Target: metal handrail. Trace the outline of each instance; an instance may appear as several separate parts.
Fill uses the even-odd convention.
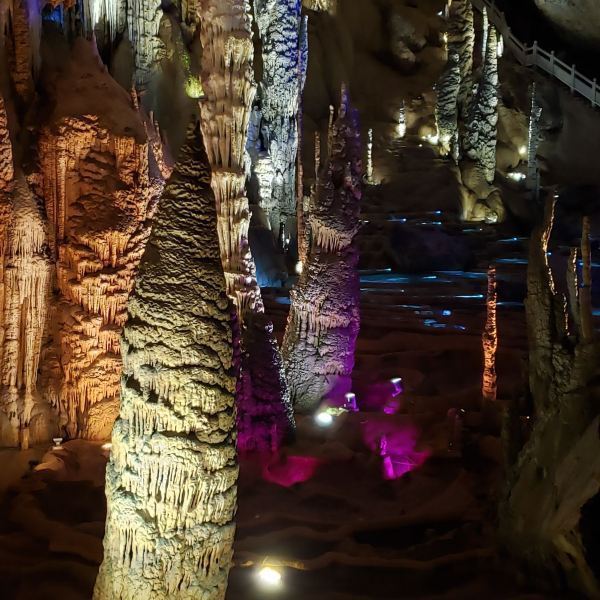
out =
[[[578,72],[575,65],[569,65],[556,57],[553,51],[549,52],[541,48],[536,41],[529,47],[524,44],[513,34],[504,14],[495,5],[494,0],[472,0],[472,5],[481,12],[486,9],[489,21],[494,25],[503,38],[506,46],[512,53],[521,65],[531,67],[537,67],[569,87],[571,92],[579,94],[590,102],[593,107],[600,107],[600,89],[595,78],[590,79]]]

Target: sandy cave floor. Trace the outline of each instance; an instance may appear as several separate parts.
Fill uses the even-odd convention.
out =
[[[500,349],[498,355],[499,399],[517,397],[523,392],[523,368],[526,346],[523,308],[526,241],[509,228],[462,224],[456,218],[456,196],[446,163],[416,140],[390,150],[380,163],[392,173],[395,160],[402,164],[403,181],[369,187],[364,201],[361,240],[361,331],[357,349],[354,389],[362,411],[338,416],[331,428],[323,428],[307,417],[298,421],[298,440],[278,460],[266,465],[253,458],[241,460],[235,564],[230,577],[228,600],[280,599],[541,598],[525,580],[516,581],[515,569],[496,550],[494,538],[495,500],[502,452],[496,415],[482,416],[479,406],[487,265],[492,261],[498,268]],[[0,597],[13,600],[89,599],[101,557],[105,509],[103,482],[108,451],[98,444],[72,440],[59,452],[39,447],[24,453],[2,449],[0,484]],[[434,270],[408,273],[389,268],[389,251],[379,243],[392,227],[416,234],[442,253],[459,239],[467,267]],[[279,334],[283,331],[289,303],[285,290],[265,290],[265,303]],[[279,564],[283,570],[283,587],[270,595],[256,583],[256,565]],[[397,396],[394,378],[402,378],[404,391]]]

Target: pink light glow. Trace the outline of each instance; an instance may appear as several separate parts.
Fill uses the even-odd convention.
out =
[[[388,380],[381,381],[371,384],[361,397],[361,408],[372,411],[382,411],[387,414],[395,414],[400,410],[402,403],[401,396],[404,391],[403,381],[399,376]]]
[[[421,466],[431,454],[428,450],[416,450],[419,433],[416,427],[409,424],[374,418],[363,424],[363,439],[366,446],[374,453],[378,454],[382,460],[382,475],[384,479],[389,480],[397,479]]]
[[[263,465],[262,472],[263,479],[269,482],[274,483],[283,487],[290,487],[295,484],[305,482],[313,477],[321,461],[314,457],[308,456],[285,456],[274,460]]]

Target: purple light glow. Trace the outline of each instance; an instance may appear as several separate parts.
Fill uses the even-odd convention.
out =
[[[374,418],[363,423],[363,440],[366,446],[375,454],[379,455],[382,460],[382,477],[387,480],[397,479],[421,466],[431,454],[429,450],[416,450],[419,433],[416,427],[410,424]]]

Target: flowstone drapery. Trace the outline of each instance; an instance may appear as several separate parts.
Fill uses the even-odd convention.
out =
[[[309,218],[312,241],[307,262],[296,286],[291,293],[291,306],[283,344],[284,362],[293,404],[298,411],[308,412],[317,407],[322,399],[340,400],[350,389],[350,378],[354,364],[354,351],[359,328],[359,283],[357,270],[358,252],[355,241],[359,226],[362,175],[361,152],[357,112],[350,108],[347,95],[344,90],[338,117],[333,127],[329,163],[321,174],[317,190],[311,201]]]
[[[267,205],[272,204],[274,209],[267,212],[274,235],[278,236],[281,223],[290,230],[288,220],[296,220],[296,157],[298,149],[298,116],[302,91],[305,83],[308,51],[307,42],[307,19],[301,15],[301,0],[255,0],[254,5],[256,21],[262,45],[263,78],[259,90],[260,107],[262,119],[260,127],[263,146],[269,153],[274,169],[272,203],[268,197],[260,200]]]
[[[54,432],[48,403],[44,401],[37,392],[38,367],[47,321],[52,272],[47,231],[40,200],[32,193],[23,174],[13,169],[13,155],[3,100],[0,96],[0,446],[18,446],[26,450],[30,444],[46,441]]]
[[[236,306],[241,328],[241,379],[238,391],[240,450],[276,447],[292,426],[290,403],[280,355],[273,334],[273,327],[264,316],[264,309],[248,239],[250,212],[245,190],[245,149],[255,90],[252,65],[253,47],[250,9],[247,0],[235,0],[225,3],[215,0],[201,0],[198,6],[202,46],[202,76],[206,97],[200,102],[201,122],[208,159],[212,168],[212,188],[215,196],[220,249],[228,293]],[[254,347],[271,349],[266,356],[252,352]],[[260,381],[250,381],[250,374],[259,372],[269,375],[259,377]],[[252,447],[244,448],[247,440]],[[264,401],[271,398],[270,405]]]
[[[516,454],[516,460],[508,466],[508,486],[500,510],[499,532],[505,547],[528,566],[528,577],[535,573],[559,587],[562,581],[585,597],[596,598],[600,593],[600,587],[588,562],[579,527],[582,507],[600,490],[600,448],[598,404],[595,391],[598,374],[598,345],[592,325],[591,284],[591,260],[588,218],[584,218],[581,243],[582,281],[577,276],[577,249],[573,250],[568,276],[570,318],[564,296],[556,290],[548,261],[548,243],[552,230],[555,199],[549,198],[546,202],[544,219],[531,236],[528,266],[526,310],[529,344],[529,384],[535,413],[529,417],[532,427],[529,438]],[[513,416],[517,426],[522,417],[516,412]]]
[[[238,468],[236,463],[233,352],[230,305],[226,293],[216,230],[216,214],[210,182],[210,169],[198,127],[190,127],[187,140],[160,202],[160,206],[128,307],[129,319],[123,334],[123,368],[121,413],[113,431],[111,459],[107,467],[107,521],[104,543],[105,555],[96,584],[94,600],[197,600],[223,600],[232,556]]]
[[[486,57],[476,94],[472,101],[467,122],[464,143],[466,154],[469,158],[475,161],[488,183],[492,183],[495,179],[498,114],[498,76],[497,35],[495,27],[490,27],[488,34]]]

